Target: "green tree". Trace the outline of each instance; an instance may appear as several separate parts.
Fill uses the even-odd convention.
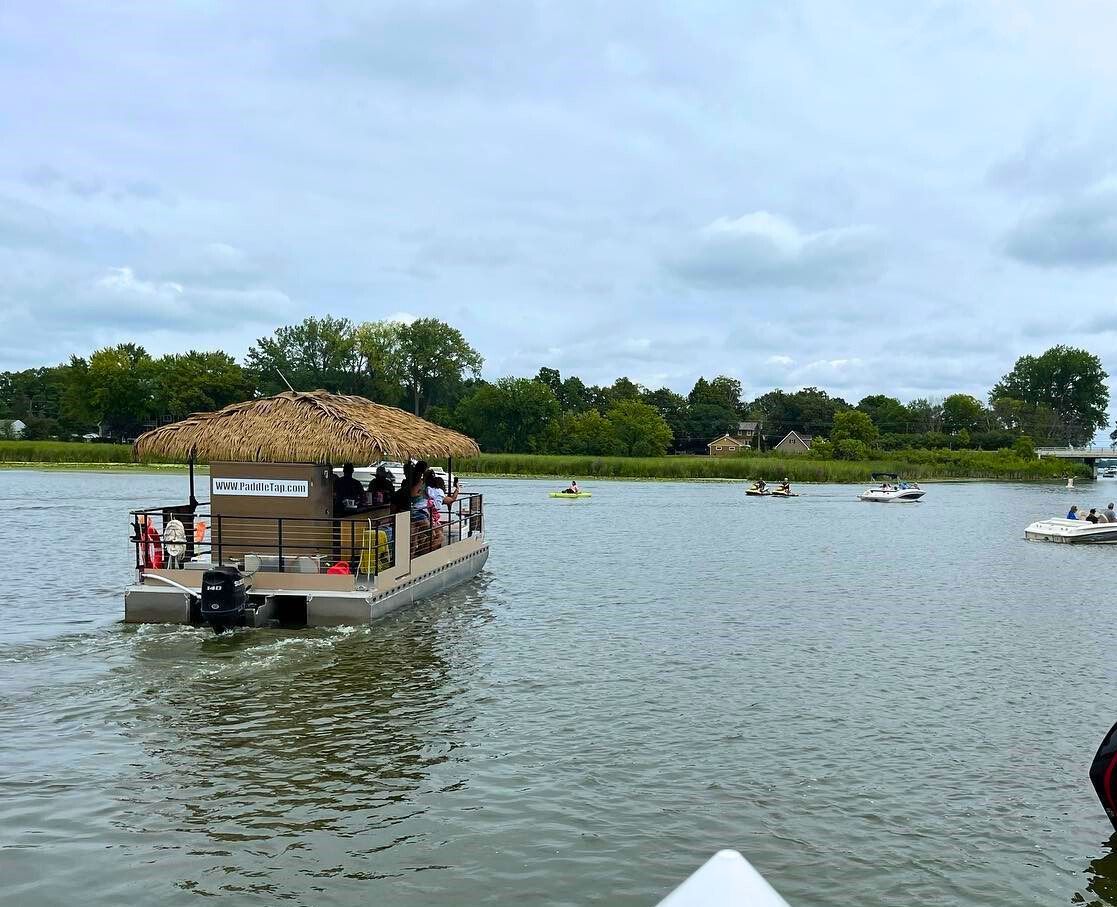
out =
[[[1107,424],[1108,389],[1106,383],[1107,376],[1098,357],[1082,349],[1061,345],[1049,349],[1039,356],[1026,355],[1019,358],[1011,371],[994,386],[990,393],[990,401],[1006,397],[1028,404],[1046,406],[1059,417],[1064,443],[1081,444],[1090,439],[1097,430]]]
[[[874,447],[879,437],[879,431],[867,414],[856,409],[843,412],[839,412],[834,415],[830,440],[835,446],[836,451],[842,449],[840,442],[847,440],[859,441],[868,447]]]
[[[621,454],[620,444],[614,425],[596,410],[592,409],[582,413],[567,413],[562,418],[555,452],[572,455],[610,456]]]
[[[674,440],[677,444],[689,434],[689,409],[687,400],[681,395],[672,391],[665,386],[657,390],[644,392],[641,399],[645,403],[655,408],[671,428]]]
[[[830,429],[836,413],[851,409],[850,405],[842,398],[832,397],[825,391],[815,387],[808,387],[791,394],[777,388],[753,401],[752,408],[764,413],[764,431],[770,443],[778,442],[789,430],[812,435],[824,433]]]
[[[446,396],[455,391],[466,375],[477,377],[483,364],[483,358],[466,340],[459,330],[437,319],[424,318],[400,327],[400,360],[404,384],[407,389],[415,414],[419,415],[442,395]]]
[[[192,350],[184,354],[167,354],[154,363],[153,370],[155,381],[155,406],[159,413],[179,419],[193,412],[215,410],[250,397],[248,381],[241,366],[225,352],[201,352]]]
[[[561,409],[551,389],[537,380],[522,378],[503,378],[495,384],[481,386],[461,401],[456,410],[456,419],[467,433],[474,437],[485,450],[495,452],[533,452],[539,450],[542,440],[548,438],[561,414]]]
[[[714,439],[734,430],[739,419],[735,412],[721,405],[706,403],[688,405],[685,423],[685,437],[690,443],[687,447],[705,450],[705,446]]]
[[[881,394],[865,396],[858,404],[856,408],[867,414],[882,433],[903,433],[909,431],[909,413],[906,407],[897,399]]]
[[[671,429],[661,415],[652,407],[647,404],[632,400],[626,400],[616,404],[606,413],[606,418],[613,426],[619,445],[621,453],[628,456],[663,456],[672,440]]]
[[[905,408],[907,412],[908,431],[914,433],[940,432],[943,425],[943,412],[941,404],[925,398],[910,401]]]
[[[864,442],[853,438],[847,438],[833,442],[834,458],[840,460],[866,460],[870,458],[871,454],[870,446]]]
[[[643,390],[640,386],[626,377],[623,376],[616,379],[610,387],[606,389],[606,394],[611,405],[618,402],[628,400],[640,400]]]
[[[246,370],[257,392],[270,395],[287,389],[287,381],[296,391],[322,389],[343,393],[360,393],[363,389],[364,365],[355,344],[354,325],[346,318],[337,318],[327,315],[320,318],[312,316],[298,324],[279,327],[271,337],[261,338],[249,350],[246,357]]]
[[[1012,448],[1018,457],[1024,460],[1032,460],[1036,458],[1035,445],[1031,437],[1026,435],[1022,435],[1015,440]]]
[[[563,380],[558,370],[544,366],[539,371],[534,380],[544,384],[550,388],[558,400],[564,412],[570,412],[574,413],[583,412],[591,408],[589,390],[579,378],[573,376]]]
[[[126,343],[100,349],[93,353],[88,364],[87,376],[90,407],[95,420],[108,433],[129,438],[138,433],[144,422],[152,416],[155,402],[155,371],[153,361],[144,348],[131,343]]]
[[[948,396],[942,403],[942,421],[943,429],[948,433],[954,434],[964,430],[971,433],[982,429],[988,422],[988,413],[980,401],[969,395],[959,393]]]
[[[403,325],[397,322],[381,321],[362,323],[354,329],[353,341],[364,375],[363,394],[371,399],[388,405],[397,406],[404,402],[403,384],[404,380],[402,346]]]
[[[718,406],[736,413],[742,412],[742,386],[740,380],[724,375],[720,375],[709,381],[702,377],[698,379],[689,394],[687,400],[690,405],[705,405]]]

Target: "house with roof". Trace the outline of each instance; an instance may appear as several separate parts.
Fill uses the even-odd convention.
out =
[[[787,433],[773,448],[774,451],[786,454],[800,454],[809,451],[812,439],[811,435],[802,434],[793,430]]]
[[[11,439],[18,439],[22,438],[26,425],[22,420],[18,419],[12,420],[0,420],[0,438]]]
[[[712,456],[729,456],[737,453],[745,449],[759,449],[761,435],[762,423],[755,421],[743,421],[738,423],[735,430],[727,433],[707,443],[708,453]]]

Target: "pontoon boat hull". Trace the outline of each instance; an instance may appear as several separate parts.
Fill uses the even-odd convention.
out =
[[[461,541],[413,560],[407,573],[393,571],[366,579],[359,576],[350,590],[339,586],[347,577],[328,577],[323,574],[269,573],[256,575],[249,597],[247,624],[251,626],[272,626],[280,615],[280,609],[289,608],[292,600],[305,602],[305,626],[337,626],[366,624],[409,605],[459,586],[473,579],[485,565],[489,550],[487,542],[479,537]],[[190,595],[178,588],[151,581],[130,586],[125,590],[125,623],[191,624]],[[194,572],[200,584],[199,571],[173,571],[176,578],[191,584],[189,573]],[[339,584],[329,589],[327,581]]]

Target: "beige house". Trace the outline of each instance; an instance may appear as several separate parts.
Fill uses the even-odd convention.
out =
[[[708,443],[708,453],[712,456],[727,456],[732,455],[743,449],[749,448],[750,444],[742,439],[726,434]]]
[[[787,435],[776,444],[773,450],[786,454],[799,454],[809,451],[812,439],[811,435],[801,435],[797,432],[793,430],[787,433]]]
[[[745,421],[737,423],[737,431],[720,436],[707,444],[708,452],[710,456],[728,456],[736,453],[743,449],[759,448],[761,423],[754,421]]]

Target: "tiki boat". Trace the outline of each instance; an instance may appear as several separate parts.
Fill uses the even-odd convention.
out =
[[[190,465],[188,502],[132,511],[132,542],[135,549],[136,581],[125,591],[125,622],[207,625],[219,630],[232,626],[321,626],[365,624],[409,604],[463,584],[477,575],[487,561],[482,495],[463,495],[425,519],[414,519],[410,507],[394,514],[386,503],[372,506],[364,495],[354,500],[351,483],[345,493],[332,464],[439,457],[452,474],[453,458],[478,453],[472,439],[401,411],[354,396],[291,391],[201,414],[147,432],[135,441],[135,456],[180,457]],[[195,498],[195,461],[209,462],[209,501]]]

